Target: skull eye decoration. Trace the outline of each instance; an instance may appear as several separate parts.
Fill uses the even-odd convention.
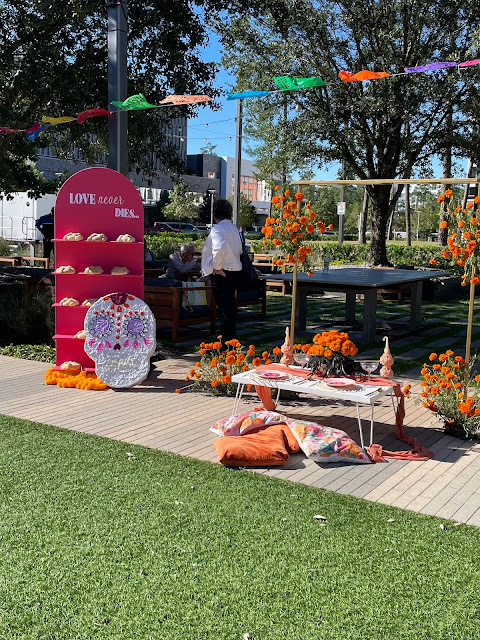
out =
[[[88,330],[90,334],[94,337],[100,339],[104,338],[111,333],[114,323],[114,318],[111,316],[102,315],[94,315],[89,318],[88,323]]]
[[[124,321],[123,326],[123,333],[128,336],[132,338],[138,338],[143,337],[146,335],[148,327],[147,318],[133,317],[135,318],[128,318]]]

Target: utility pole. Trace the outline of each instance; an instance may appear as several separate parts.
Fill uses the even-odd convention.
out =
[[[241,167],[242,130],[243,103],[242,99],[238,99],[237,102],[236,131],[235,160],[235,187],[234,196],[233,219],[233,223],[237,226],[239,225],[240,211],[240,189]]]
[[[339,202],[337,205],[338,223],[338,243],[342,244],[344,240],[344,220],[346,207],[345,206],[345,190],[343,185],[340,187]],[[342,159],[341,170],[341,179],[344,180],[345,178],[345,167],[344,162]]]
[[[124,101],[127,97],[127,46],[128,18],[127,14],[128,0],[104,0],[108,10],[108,101]],[[108,167],[126,176],[128,172],[128,150],[127,146],[128,134],[128,120],[127,111],[118,110],[108,116]]]

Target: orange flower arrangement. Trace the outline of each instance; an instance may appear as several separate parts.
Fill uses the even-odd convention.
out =
[[[424,364],[421,373],[423,378],[420,384],[422,389],[419,395],[424,407],[435,413],[444,422],[445,432],[458,437],[466,438],[476,434],[480,426],[480,375],[470,376],[471,370],[474,363],[474,358],[468,364],[462,356],[456,356],[452,350],[448,350],[443,353],[430,353],[429,362]],[[411,385],[407,385],[403,390],[406,397],[411,397]]]
[[[77,374],[73,373],[67,373],[56,370],[52,366],[45,374],[45,383],[48,385],[56,385],[60,387],[84,389],[85,390],[103,390],[108,389],[108,386],[97,377],[95,373],[81,371]]]
[[[316,335],[313,339],[313,344],[294,345],[294,349],[299,350],[312,356],[311,361],[312,366],[323,369],[323,373],[338,374],[345,375],[353,372],[354,363],[349,359],[357,354],[358,350],[357,346],[350,340],[348,333],[331,330]]]
[[[305,196],[300,192],[296,192],[291,200],[291,191],[286,189],[283,196],[274,195],[271,200],[273,207],[273,214],[266,219],[262,232],[264,236],[263,245],[267,246],[269,241],[283,254],[283,258],[272,260],[273,266],[282,266],[286,263],[291,264],[299,263],[308,266],[311,249],[305,242],[315,239],[315,229],[322,233],[326,230],[325,224],[317,219],[317,215],[312,209],[310,203],[302,204]],[[307,271],[310,276],[313,271],[308,267]],[[279,190],[278,184],[275,189],[276,194]]]

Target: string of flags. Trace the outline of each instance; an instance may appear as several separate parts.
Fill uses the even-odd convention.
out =
[[[101,108],[93,108],[81,112],[75,117],[68,116],[54,117],[43,117],[41,122],[35,122],[32,126],[27,129],[15,129],[8,127],[0,127],[0,137],[7,134],[23,133],[32,142],[36,140],[39,135],[49,127],[67,123],[76,122],[81,125],[89,118],[109,115],[115,112],[110,110]],[[123,111],[148,109],[149,108],[158,108],[164,106],[184,104],[192,104],[204,102],[211,100],[210,97],[203,95],[171,95],[161,100],[159,105],[151,105],[141,93],[127,98],[124,102],[112,101],[111,104]]]
[[[355,73],[340,71],[338,75],[342,83],[370,81],[382,78],[402,76],[408,74],[428,72],[456,67],[461,69],[480,64],[480,59],[473,59],[461,62],[441,61],[413,67],[404,67],[403,72],[391,74],[385,71],[376,72],[368,70],[362,70]],[[92,108],[81,112],[77,116],[43,117],[41,122],[36,122],[27,129],[16,129],[0,126],[0,137],[4,135],[22,133],[32,142],[49,127],[74,122],[82,124],[89,118],[110,115],[115,112],[108,109],[98,108]],[[231,93],[226,91],[227,100],[231,100],[264,97],[271,93],[309,89],[309,88],[326,86],[334,83],[326,83],[320,76],[313,76],[306,78],[296,78],[288,76],[277,76],[272,79],[278,88],[274,90],[255,90]],[[115,106],[119,111],[131,111],[158,108],[186,104],[196,104],[208,102],[211,98],[205,95],[179,95],[173,94],[163,99],[157,105],[149,103],[143,94],[136,94],[122,101],[112,101],[111,105]]]

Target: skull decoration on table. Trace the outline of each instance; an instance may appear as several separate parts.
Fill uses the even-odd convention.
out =
[[[89,308],[85,318],[85,351],[95,362],[97,375],[101,381],[113,388],[128,388],[140,383],[147,377],[150,369],[150,357],[155,350],[156,322],[152,312],[142,300],[132,295],[124,293],[115,293],[102,297]]]

